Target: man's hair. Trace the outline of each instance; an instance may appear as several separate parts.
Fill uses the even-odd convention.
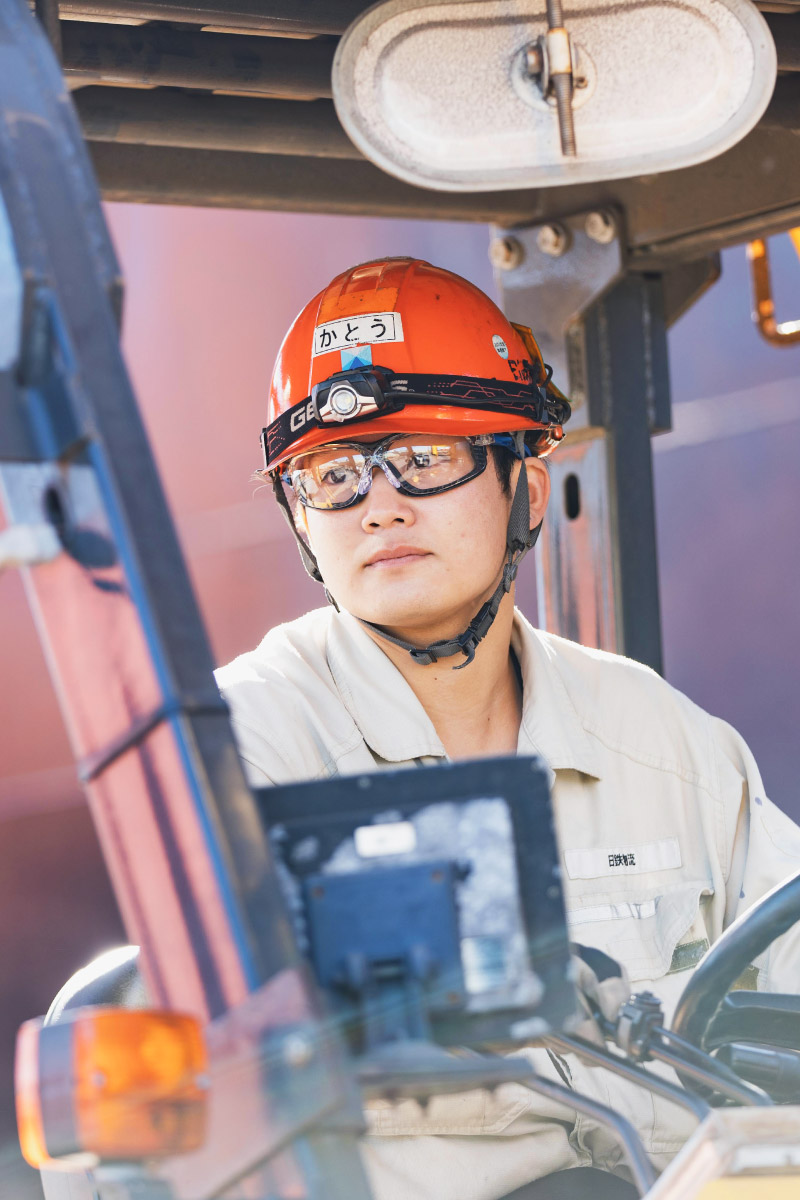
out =
[[[504,496],[510,499],[511,495],[511,479],[515,457],[512,451],[503,446],[492,445],[490,448],[497,476]]]

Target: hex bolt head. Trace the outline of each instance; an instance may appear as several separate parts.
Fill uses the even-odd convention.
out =
[[[616,222],[613,215],[606,211],[594,211],[587,214],[584,227],[586,233],[589,238],[599,244],[606,245],[611,243],[615,239],[617,232]]]
[[[282,1055],[286,1065],[297,1069],[305,1067],[311,1062],[314,1052],[313,1044],[308,1037],[300,1033],[295,1033],[287,1036],[282,1047]]]
[[[524,245],[515,237],[511,236],[495,237],[490,243],[488,254],[491,265],[497,270],[504,271],[515,269],[520,266],[525,256]]]
[[[572,239],[570,231],[566,227],[555,224],[548,224],[540,227],[537,233],[537,245],[541,252],[550,257],[559,258],[570,249]]]

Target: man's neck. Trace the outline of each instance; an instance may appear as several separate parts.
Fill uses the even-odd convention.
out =
[[[490,631],[478,647],[474,660],[462,670],[453,670],[462,660],[456,655],[422,667],[410,657],[409,653],[369,630],[370,635],[391,660],[409,684],[432,722],[449,758],[458,759],[516,753],[521,715],[521,695],[511,656],[511,629],[513,621],[513,590],[503,601]]]

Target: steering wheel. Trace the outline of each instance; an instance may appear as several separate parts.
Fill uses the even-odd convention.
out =
[[[778,938],[800,920],[800,878],[799,874],[776,887],[745,912],[726,930],[705,955],[691,977],[679,1000],[672,1023],[673,1032],[707,1052],[738,1039],[796,1050],[800,1049],[800,998],[793,996],[730,990],[746,968]],[[684,1086],[699,1090],[690,1080],[683,1079]]]

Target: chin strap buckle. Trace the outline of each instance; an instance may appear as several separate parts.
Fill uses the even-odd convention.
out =
[[[481,639],[475,632],[467,631],[467,634],[461,636],[458,641],[465,658],[463,662],[456,665],[453,669],[456,670],[462,669],[471,663],[474,659],[477,648]]]
[[[505,593],[509,592],[517,577],[519,564],[519,558],[507,562],[503,570],[503,587]]]

